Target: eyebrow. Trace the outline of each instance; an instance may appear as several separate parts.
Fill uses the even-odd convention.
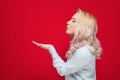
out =
[[[71,19],[75,19],[77,18],[73,18]]]
[[[74,20],[78,20],[76,18],[72,18]]]

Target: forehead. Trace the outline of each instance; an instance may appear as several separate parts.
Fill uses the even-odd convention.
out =
[[[75,13],[72,17],[72,18],[76,18],[77,20],[78,14],[79,13]]]

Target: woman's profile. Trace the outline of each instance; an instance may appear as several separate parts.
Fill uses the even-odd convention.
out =
[[[60,57],[55,49],[55,47],[51,44],[44,44],[38,43],[34,41],[32,41],[35,45],[41,48],[48,50],[51,56],[53,61],[53,65],[56,69],[59,75],[64,76],[65,76],[65,80],[96,80],[96,59],[99,59],[101,54],[102,49],[101,46],[100,42],[96,36],[98,28],[97,24],[97,20],[96,20],[95,16],[86,11],[79,9],[78,10],[67,23],[67,28],[66,33],[72,37],[72,38],[69,49],[68,50],[66,53],[67,60],[65,63]]]

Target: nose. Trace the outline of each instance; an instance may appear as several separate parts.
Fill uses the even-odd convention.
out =
[[[68,26],[70,23],[70,19],[67,23]]]

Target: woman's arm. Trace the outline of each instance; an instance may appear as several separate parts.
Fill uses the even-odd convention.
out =
[[[48,50],[49,51],[51,55],[53,60],[53,64],[56,69],[57,69],[58,73],[62,76],[74,73],[80,71],[86,67],[90,62],[90,54],[91,54],[87,48],[85,47],[83,47],[79,49],[74,52],[72,57],[66,62],[65,62],[60,58],[55,49],[52,45]]]
[[[62,76],[74,73],[81,70],[87,66],[90,62],[90,54],[91,54],[89,50],[85,47],[83,47],[79,49],[76,50],[73,54],[71,58],[66,62],[64,62],[58,54],[53,45],[48,44],[44,44],[38,43],[34,41],[32,42],[39,47],[43,48],[44,49],[48,50],[52,57],[53,61],[53,65],[57,70],[58,73]]]

